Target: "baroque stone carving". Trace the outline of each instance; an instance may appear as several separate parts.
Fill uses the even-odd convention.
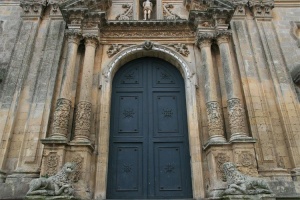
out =
[[[107,53],[108,57],[111,57],[119,52],[123,47],[127,47],[131,45],[117,44],[112,44],[109,48],[106,53]]]
[[[61,98],[57,100],[56,108],[54,113],[53,126],[53,131],[52,135],[57,135],[65,137],[67,136],[68,127],[69,123],[70,113],[71,105],[71,101],[67,99]]]
[[[243,107],[240,101],[240,99],[236,98],[232,98],[227,101],[228,103],[229,122],[231,133],[245,133],[245,123],[244,118],[245,112]]]
[[[71,196],[73,195],[74,191],[71,180],[70,181],[69,177],[73,171],[74,173],[76,167],[75,163],[67,162],[63,167],[58,173],[48,178],[40,177],[42,178],[33,179],[29,184],[29,190],[26,195],[33,195],[52,196],[58,196],[62,195]]]
[[[226,31],[217,31],[215,34],[215,38],[217,39],[217,43],[220,45],[222,43],[228,43],[230,39],[232,34],[230,30],[229,32],[228,30]]]
[[[212,101],[206,103],[206,107],[208,118],[208,130],[210,134],[210,136],[215,135],[223,135],[223,118],[221,114],[221,110],[218,102],[214,101]]]
[[[124,4],[123,3],[122,8],[126,8],[125,12],[123,14],[119,14],[116,18],[116,20],[132,20],[133,14],[133,4]]]
[[[250,0],[249,3],[250,7],[252,7],[254,14],[257,17],[270,17],[271,15],[271,10],[273,9],[274,5],[274,0]]]
[[[171,44],[167,45],[172,47],[178,52],[182,55],[187,57],[189,54],[190,53],[188,48],[185,44],[179,43],[177,44]]]
[[[154,43],[148,40],[146,40],[143,45],[143,48],[146,50],[151,50],[154,44],[152,44]]]
[[[22,0],[20,1],[20,5],[23,9],[25,17],[26,16],[40,16],[43,10],[46,5],[46,0]]]
[[[84,158],[82,157],[78,154],[74,154],[71,158],[71,162],[74,163],[75,163],[76,167],[74,173],[71,174],[70,179],[74,182],[78,182],[80,180],[82,171],[82,167]]]
[[[237,165],[238,170],[245,174],[252,176],[257,176],[257,170],[254,165],[255,162],[254,159],[253,155],[249,152],[245,151],[242,151],[242,152],[238,154],[238,167]]]
[[[226,181],[225,173],[224,172],[223,168],[223,164],[230,161],[230,159],[228,155],[224,153],[218,153],[216,157],[215,158],[217,166],[217,173],[218,179],[219,177],[222,181]]]
[[[181,19],[178,15],[173,13],[171,10],[171,9],[175,7],[171,4],[165,3],[167,4],[163,4],[163,15],[165,20],[172,20]]]
[[[206,47],[210,47],[212,43],[212,41],[214,38],[214,34],[212,33],[205,33],[199,32],[197,33],[196,42],[197,46],[199,46],[201,48]]]
[[[90,134],[92,109],[92,105],[90,102],[82,101],[78,103],[75,116],[75,137],[79,136],[83,136],[87,138],[88,138]]]
[[[49,176],[54,176],[52,175],[56,174],[59,161],[59,157],[56,152],[51,152],[46,158],[46,163],[45,161],[46,167],[45,165],[46,171],[46,175]]]
[[[227,162],[223,164],[223,169],[225,174],[228,187],[227,188],[224,192],[225,195],[246,195],[267,194],[271,194],[272,192],[269,187],[266,181],[265,180],[245,175],[238,171],[235,165],[236,164],[234,164],[230,162]]]
[[[97,47],[99,42],[98,37],[97,35],[93,34],[86,34],[82,37],[85,39],[85,45],[87,46],[89,45],[94,47],[95,48]]]
[[[69,44],[70,43],[74,43],[79,44],[79,43],[82,38],[82,32],[80,30],[68,29],[67,31],[66,29],[65,35],[68,39]]]

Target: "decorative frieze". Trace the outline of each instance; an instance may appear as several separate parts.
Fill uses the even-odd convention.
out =
[[[223,135],[224,130],[223,129],[223,117],[221,114],[221,110],[218,102],[215,102],[214,101],[206,103],[206,107],[208,120],[208,128],[209,134],[210,136]]]
[[[54,114],[53,124],[53,128],[52,137],[60,137],[67,138],[69,121],[70,117],[71,107],[71,101],[67,99],[63,98],[61,98],[57,100],[56,108]]]
[[[79,102],[76,109],[75,122],[75,139],[77,138],[81,138],[88,139],[90,134],[91,125],[92,105],[90,102],[80,101],[82,102]]]
[[[245,122],[244,118],[245,116],[245,112],[240,100],[241,99],[236,98],[232,98],[227,101],[228,105],[229,123],[231,134],[238,133],[245,133]]]
[[[116,18],[116,20],[132,20],[133,18],[133,4],[129,4],[129,3],[127,4],[123,4],[122,7],[123,8],[127,9],[123,12],[125,13],[119,14]]]
[[[163,6],[163,15],[165,20],[174,20],[181,19],[179,15],[178,17],[178,15],[173,13],[171,10],[171,9],[175,7],[173,5],[168,3],[164,3]]]
[[[108,57],[111,57],[118,53],[123,47],[127,47],[131,45],[117,44],[112,44],[108,49],[106,53],[107,53]]]

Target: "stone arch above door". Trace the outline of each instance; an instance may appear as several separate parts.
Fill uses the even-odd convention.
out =
[[[198,114],[196,92],[197,84],[196,76],[191,68],[187,63],[182,56],[170,49],[152,43],[153,45],[151,49],[147,50],[143,44],[131,47],[118,53],[112,61],[106,66],[104,68],[102,72],[100,87],[100,107],[98,121],[100,124],[98,132],[98,142],[99,149],[97,157],[96,171],[95,198],[104,199],[106,198],[107,177],[108,167],[108,161],[110,126],[110,112],[111,102],[112,80],[117,70],[126,63],[132,60],[143,57],[158,57],[174,65],[180,72],[183,77],[185,83],[187,115],[188,131],[189,145],[191,160],[192,188],[193,188],[193,199],[205,198],[205,190],[203,182],[202,160],[201,149],[201,142],[199,136],[199,119]]]

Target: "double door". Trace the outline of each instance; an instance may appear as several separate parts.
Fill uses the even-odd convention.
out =
[[[107,195],[107,199],[137,199],[192,198],[190,164],[190,160],[187,127],[184,83],[179,71],[172,65],[160,59],[154,58],[141,58],[128,63],[119,70],[116,74],[113,82],[111,112],[109,161]]]

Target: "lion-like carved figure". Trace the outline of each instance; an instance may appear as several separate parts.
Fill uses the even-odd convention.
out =
[[[74,191],[72,187],[69,177],[70,174],[75,171],[76,165],[76,163],[67,162],[63,167],[58,173],[48,178],[43,178],[43,177],[35,179],[32,180],[29,184],[29,190],[26,195],[34,195],[53,196],[65,195],[72,196]]]
[[[269,187],[266,181],[262,179],[257,178],[248,176],[243,174],[237,170],[236,166],[232,163],[231,162],[227,162],[223,164],[223,168],[225,176],[226,176],[228,187],[224,192],[225,195],[241,195],[241,194],[245,195],[266,194],[271,194],[272,192]]]

